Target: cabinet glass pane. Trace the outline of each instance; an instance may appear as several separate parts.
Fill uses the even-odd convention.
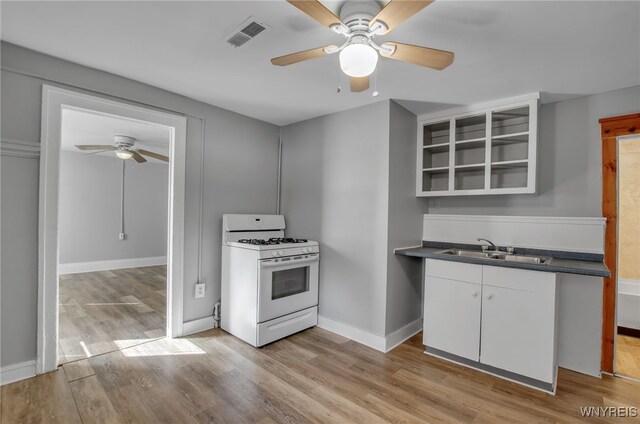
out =
[[[448,171],[445,173],[439,173],[423,172],[422,185],[422,190],[427,192],[432,191],[443,191],[448,190]]]
[[[486,114],[456,119],[456,134],[455,141],[462,141],[482,138],[486,138]]]
[[[425,125],[423,128],[423,144],[424,146],[440,144],[449,143],[450,125],[450,121],[448,121],[438,123]]]
[[[457,166],[461,165],[484,164],[485,162],[485,147],[484,142],[481,146],[477,146],[470,148],[462,148],[462,146],[456,145],[455,148],[455,165]]]
[[[449,166],[449,150],[441,151],[435,151],[428,149],[423,149],[423,169],[433,168],[440,167],[445,167]]]
[[[494,162],[508,161],[528,159],[528,143],[499,144],[492,144],[491,153],[491,161]]]
[[[467,170],[461,170],[457,169],[455,170],[454,187],[455,190],[466,190],[483,189],[484,187],[485,176],[484,167],[479,169]]]
[[[516,134],[529,131],[529,106],[519,107],[519,108],[497,111],[492,113],[492,136],[504,136],[510,134]]]
[[[492,166],[491,171],[491,188],[522,188],[527,187],[528,168],[525,163],[525,166],[501,167]]]

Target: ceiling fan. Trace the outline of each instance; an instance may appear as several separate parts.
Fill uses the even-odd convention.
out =
[[[333,31],[346,37],[346,41],[340,46],[330,45],[278,57],[271,60],[273,65],[284,66],[339,52],[340,65],[343,72],[350,77],[351,91],[358,92],[367,90],[369,86],[369,77],[375,70],[379,56],[440,70],[444,69],[453,62],[454,53],[436,49],[388,41],[379,45],[374,42],[374,37],[385,35],[409,18],[433,2],[433,0],[392,0],[383,8],[375,1],[349,0],[341,8],[339,18],[317,0],[286,0],[291,4]]]
[[[164,162],[169,162],[169,157],[164,155],[142,149],[134,149],[133,147],[136,141],[133,137],[121,135],[114,135],[114,145],[76,145],[75,147],[81,150],[97,150],[89,154],[94,154],[109,151],[113,151],[117,157],[124,160],[132,158],[138,163],[142,163],[147,161],[142,155],[151,157]]]

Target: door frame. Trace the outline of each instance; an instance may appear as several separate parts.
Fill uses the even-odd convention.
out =
[[[42,88],[41,142],[39,196],[38,309],[36,370],[38,374],[55,370],[58,365],[58,261],[59,257],[58,234],[58,213],[59,179],[62,115],[62,109],[75,109],[147,123],[168,129],[170,133],[169,166],[167,257],[167,304],[166,335],[171,338],[182,336],[183,315],[184,210],[185,206],[186,130],[187,121],[185,117],[60,88],[44,84]]]
[[[603,294],[602,342],[601,349],[601,370],[610,373],[614,372],[616,322],[617,242],[617,219],[618,211],[617,184],[618,180],[617,169],[617,153],[618,139],[623,136],[640,134],[640,113],[604,118],[600,119],[602,150],[602,214],[606,218],[605,241],[605,251],[604,260],[611,273],[610,277],[604,279]]]

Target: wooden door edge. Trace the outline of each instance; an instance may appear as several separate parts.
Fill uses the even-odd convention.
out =
[[[600,119],[602,150],[602,215],[606,218],[605,241],[605,263],[611,272],[611,278],[604,278],[603,291],[603,309],[601,355],[601,368],[603,372],[613,373],[614,363],[614,344],[616,329],[615,317],[616,312],[617,239],[617,139],[621,136],[633,134],[640,134],[640,113],[637,113]]]

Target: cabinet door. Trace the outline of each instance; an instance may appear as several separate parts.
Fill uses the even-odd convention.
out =
[[[479,359],[480,333],[481,284],[471,283],[427,276],[425,280],[424,344],[428,346],[466,358],[476,361]]]
[[[482,324],[480,362],[495,367],[546,382],[553,383],[555,371],[555,293],[544,292],[502,287],[484,284],[482,300]]]

